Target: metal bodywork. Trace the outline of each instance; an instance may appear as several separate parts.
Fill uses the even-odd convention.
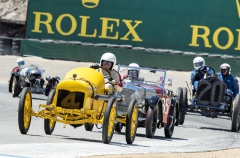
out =
[[[31,66],[16,67],[12,70],[11,75],[9,82],[9,92],[12,92],[13,96],[13,97],[18,96],[24,87],[29,87],[31,91],[31,93],[41,94],[45,94],[47,96],[52,88],[53,88],[57,85],[60,80],[61,79],[57,76],[53,78],[52,78],[49,76],[47,76],[47,80],[48,82],[45,88],[44,84],[45,82],[43,78],[42,79],[42,75],[45,70],[42,69],[35,65],[29,65]]]
[[[28,109],[29,117],[34,116],[40,117],[45,119],[45,126],[44,126],[46,134],[51,134],[54,128],[53,124],[57,122],[63,123],[64,127],[68,124],[76,128],[77,127],[84,125],[87,131],[91,131],[94,124],[101,124],[103,129],[102,133],[103,137],[103,142],[108,144],[111,140],[113,134],[114,128],[114,123],[117,115],[116,108],[116,102],[124,100],[124,96],[120,95],[106,95],[108,89],[105,88],[105,81],[103,75],[99,72],[91,68],[75,68],[67,73],[62,81],[57,85],[56,89],[54,89],[50,92],[47,104],[39,104],[39,109],[36,113],[30,108],[25,108]],[[22,105],[20,100],[19,110],[22,107],[29,107],[32,106],[27,104],[31,101],[24,100],[24,96],[21,95]],[[19,125],[21,133],[26,133],[24,126]],[[134,141],[126,141],[130,144]],[[19,117],[20,121],[23,117]],[[28,119],[22,119],[26,121],[30,119]]]
[[[178,114],[177,110],[178,102],[176,102],[176,96],[173,95],[172,91],[168,90],[164,88],[166,75],[166,70],[156,69],[144,68],[138,67],[139,70],[148,72],[153,71],[155,72],[154,75],[157,75],[156,72],[161,72],[162,74],[162,78],[161,83],[159,83],[158,76],[154,79],[150,81],[145,80],[141,76],[139,80],[135,77],[130,76],[132,79],[123,79],[123,90],[120,94],[128,96],[125,101],[129,100],[132,98],[137,98],[139,115],[138,120],[138,127],[146,127],[147,115],[149,108],[153,109],[155,117],[154,116],[153,122],[157,123],[159,128],[161,127],[168,128],[166,129],[173,127],[177,121],[177,116],[173,116]],[[132,70],[133,67],[122,65],[118,65],[118,72],[123,76],[128,72],[122,73],[127,70]],[[117,104],[117,110],[124,113],[127,106],[124,101]]]
[[[231,116],[231,110],[233,106],[232,96],[230,95],[228,96],[232,99],[227,104],[226,99],[227,94],[226,93],[227,85],[219,79],[216,77],[208,77],[204,79],[203,79],[199,82],[198,89],[195,96],[190,99],[189,109],[193,109],[194,108],[195,109],[190,111],[193,111],[198,112],[206,116],[217,117],[215,116],[219,115]]]
[[[189,104],[184,107],[186,107],[185,111],[200,113],[201,115],[214,118],[220,116],[226,116],[230,117],[232,121],[232,125],[231,130],[235,132],[239,131],[240,127],[240,96],[239,94],[237,95],[235,100],[233,100],[233,98],[231,94],[227,94],[227,85],[215,75],[215,72],[214,75],[205,78],[199,81],[198,88],[196,92],[193,89],[193,95],[191,99]],[[202,66],[205,67],[209,67],[207,66]],[[229,98],[227,101],[227,97]]]

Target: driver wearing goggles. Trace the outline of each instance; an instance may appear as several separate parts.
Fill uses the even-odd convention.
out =
[[[107,52],[109,53],[104,53],[101,58],[100,60],[100,64],[103,68],[101,69],[101,73],[102,73],[104,77],[110,79],[110,77],[108,73],[105,69],[109,70],[111,73],[112,78],[115,82],[115,85],[113,85],[108,83],[104,86],[109,89],[109,94],[113,94],[114,90],[121,91],[122,89],[122,81],[120,75],[114,68],[114,67],[116,64],[116,56],[114,54]]]

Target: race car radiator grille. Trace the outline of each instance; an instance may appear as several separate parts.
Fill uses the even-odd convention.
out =
[[[200,81],[198,86],[197,95],[197,99],[196,103],[199,104],[211,106],[218,106],[222,105],[220,103],[225,101],[225,94],[227,86],[222,82],[218,81],[219,79],[212,78],[208,79],[207,77],[207,79]]]
[[[84,98],[85,94],[81,92],[71,92],[67,90],[60,90],[58,91],[57,102],[57,107],[60,107],[68,109],[79,109],[83,108]]]
[[[131,89],[122,88],[124,89],[119,93],[117,94],[121,95],[125,95],[125,100],[118,102],[117,103],[117,111],[123,112],[127,112],[128,107],[130,102],[132,98],[131,97],[132,95],[135,91]]]

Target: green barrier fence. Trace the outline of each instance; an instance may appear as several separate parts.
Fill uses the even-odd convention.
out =
[[[102,47],[64,44],[46,43],[38,41],[22,40],[21,43],[21,55],[28,55],[39,56],[44,58],[55,59],[59,59],[75,61],[88,62],[99,62],[101,55],[106,52],[110,52],[115,54],[117,58],[117,64],[129,64],[133,62],[137,63],[141,66],[146,67],[166,69],[175,70],[185,71],[189,71],[193,70],[193,66],[192,61],[197,56],[193,55],[189,55],[177,54],[154,52],[149,52],[131,49],[113,48]],[[227,63],[231,65],[232,69],[232,74],[240,76],[240,60],[234,59],[227,59],[211,57],[207,57],[205,58],[207,65],[212,67],[217,71],[219,71],[219,66],[223,63]]]

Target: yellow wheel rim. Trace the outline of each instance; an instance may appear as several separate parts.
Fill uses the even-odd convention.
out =
[[[27,129],[29,126],[31,115],[31,98],[30,93],[27,93],[26,96],[24,103],[24,127]]]
[[[131,137],[134,137],[135,136],[135,132],[137,124],[138,110],[136,105],[134,105],[132,116],[131,125]]]
[[[116,117],[116,105],[114,104],[111,109],[109,118],[108,131],[108,137],[110,137],[114,128],[114,125]]]

